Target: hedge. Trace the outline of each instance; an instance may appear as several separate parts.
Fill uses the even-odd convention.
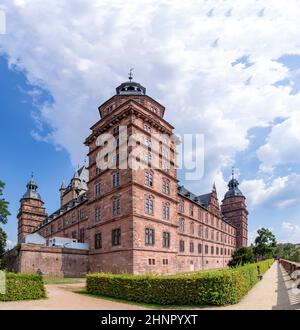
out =
[[[172,275],[168,276],[150,275],[112,274],[103,273],[87,275],[87,292],[92,294],[122,299],[135,302],[164,305],[225,305],[238,303],[245,294],[259,281],[257,267],[258,265],[262,274],[268,269],[274,260],[266,260],[261,262],[247,265],[235,268],[227,268],[223,270],[195,273],[191,275]]]
[[[21,300],[38,299],[45,298],[46,294],[45,290],[42,276],[37,274],[12,273],[6,273],[6,294],[0,294],[0,301],[14,301]]]

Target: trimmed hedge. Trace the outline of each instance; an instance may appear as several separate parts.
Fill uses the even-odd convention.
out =
[[[223,270],[196,273],[191,275],[179,275],[161,276],[153,275],[109,274],[103,273],[87,275],[87,292],[92,294],[117,298],[135,302],[165,305],[222,305],[238,303],[241,299],[259,280],[257,270],[258,265],[262,274],[268,269],[274,260],[266,260],[261,262],[247,265],[235,268],[227,268]]]
[[[6,273],[6,294],[0,294],[0,301],[10,301],[38,299],[45,298],[46,294],[45,290],[42,276],[37,274],[12,273]]]

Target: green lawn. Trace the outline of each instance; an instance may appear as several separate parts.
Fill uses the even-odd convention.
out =
[[[57,277],[53,277],[45,275],[43,277],[44,284],[68,284],[81,283],[85,283],[86,279],[84,278],[69,278]]]

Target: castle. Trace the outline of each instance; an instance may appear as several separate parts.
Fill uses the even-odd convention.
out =
[[[85,144],[88,148],[88,165],[77,170],[67,186],[63,184],[60,188],[60,208],[48,217],[46,213],[43,201],[37,190],[37,185],[33,176],[27,185],[27,190],[21,199],[18,217],[18,241],[22,243],[27,236],[36,232],[48,241],[52,238],[72,238],[79,242],[88,244],[88,251],[84,252],[86,271],[141,274],[150,273],[171,274],[213,268],[225,267],[231,258],[232,253],[241,246],[247,246],[247,210],[244,197],[238,186],[238,182],[233,175],[228,184],[228,189],[220,206],[215,185],[210,193],[197,196],[178,183],[175,159],[176,153],[176,142],[172,137],[174,127],[164,119],[165,107],[147,95],[145,87],[133,81],[131,75],[129,80],[116,88],[116,94],[99,107],[100,119],[91,128],[91,134],[85,139]],[[146,165],[135,168],[120,166],[124,160],[120,150],[132,151],[133,147],[127,145],[127,140],[122,139],[120,127],[126,127],[128,135],[137,135],[141,137],[137,144],[142,151],[135,161]],[[107,141],[99,141],[99,137],[108,134],[114,137],[116,152],[110,161],[116,166],[104,168],[98,166],[97,155],[105,153]],[[155,157],[158,165],[152,168],[151,163]],[[151,149],[152,144],[158,145],[155,151]],[[109,157],[106,153],[103,157],[106,161]],[[164,159],[169,158],[168,165]],[[51,253],[50,246],[46,252]],[[34,250],[39,251],[38,245]]]

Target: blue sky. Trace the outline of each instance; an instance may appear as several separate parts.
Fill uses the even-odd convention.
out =
[[[193,133],[203,134],[205,142],[205,169],[203,178],[190,182],[184,180],[184,171],[179,171],[179,179],[195,193],[207,193],[215,181],[220,201],[226,189],[232,166],[236,167],[241,189],[246,196],[249,209],[249,233],[252,240],[257,229],[263,226],[273,229],[279,241],[300,242],[300,132],[300,60],[299,13],[297,0],[290,0],[288,7],[279,2],[271,4],[266,0],[245,0],[239,4],[235,1],[203,1],[187,4],[177,1],[133,1],[129,4],[121,1],[73,0],[72,5],[66,0],[3,0],[0,9],[6,13],[6,34],[0,34],[0,70],[1,148],[0,179],[6,183],[5,195],[10,203],[11,216],[6,229],[12,242],[16,242],[16,217],[20,199],[33,170],[48,212],[54,211],[59,205],[58,189],[63,179],[68,180],[79,163],[83,163],[86,150],[83,143],[91,125],[98,119],[98,105],[114,94],[116,86],[126,80],[129,68],[134,67],[135,79],[146,87],[148,94],[166,106],[165,118],[174,125],[178,134]]]

